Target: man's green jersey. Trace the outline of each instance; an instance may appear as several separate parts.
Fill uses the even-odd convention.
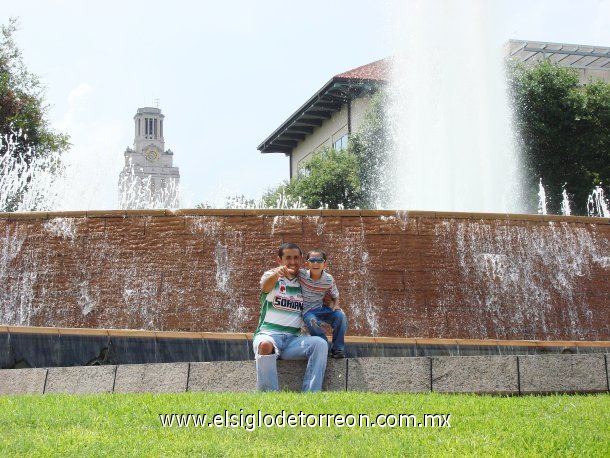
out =
[[[254,334],[275,334],[282,333],[296,335],[301,333],[302,322],[303,299],[301,287],[298,278],[290,279],[284,277],[280,277],[272,290],[268,293],[262,293],[261,298],[262,307],[260,320],[257,328]],[[274,270],[266,271],[261,280],[261,285],[270,275],[274,275]]]

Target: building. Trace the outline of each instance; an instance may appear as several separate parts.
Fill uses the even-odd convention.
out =
[[[552,43],[533,41],[510,40],[505,45],[504,53],[511,58],[527,64],[533,64],[544,59],[548,59],[561,65],[578,71],[579,79],[582,84],[587,84],[593,81],[602,80],[610,83],[610,47],[570,44]]]
[[[282,153],[290,157],[290,178],[296,177],[302,164],[309,159],[312,153],[323,147],[343,148],[348,144],[350,134],[357,131],[370,105],[371,95],[389,82],[391,75],[391,58],[385,58],[334,76],[256,148],[262,153]],[[504,54],[519,61],[532,64],[542,59],[548,58],[564,66],[576,69],[583,84],[599,79],[610,82],[610,48],[606,47],[511,40],[504,46]]]
[[[282,153],[290,157],[290,177],[294,178],[304,162],[308,160],[313,152],[324,147],[346,148],[350,133],[357,131],[369,108],[372,94],[389,81],[391,68],[389,59],[382,59],[337,75],[332,78],[256,148],[262,153]]]
[[[128,147],[124,152],[125,164],[119,178],[119,207],[125,209],[162,208],[179,208],[179,169],[173,166],[173,152],[169,149],[165,150],[164,131],[164,116],[159,108],[150,107],[138,108],[134,118],[134,142],[133,149]]]

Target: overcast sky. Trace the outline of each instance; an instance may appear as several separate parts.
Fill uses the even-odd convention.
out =
[[[29,69],[42,78],[53,126],[71,135],[73,170],[81,179],[70,194],[79,198],[65,206],[75,209],[113,208],[117,207],[117,182],[125,148],[133,144],[133,117],[138,107],[151,106],[157,98],[165,116],[165,147],[174,150],[174,164],[180,168],[183,190],[182,207],[192,207],[201,201],[222,206],[227,195],[259,196],[267,188],[288,177],[288,159],[281,154],[261,155],[255,147],[334,75],[392,54],[400,45],[400,16],[391,1],[357,0],[310,0],[306,2],[229,0],[214,2],[108,0],[96,3],[79,0],[1,0],[0,21],[5,25],[10,17],[20,17],[20,30],[15,37]],[[499,21],[493,27],[498,45],[509,38],[610,46],[610,0],[493,1]]]

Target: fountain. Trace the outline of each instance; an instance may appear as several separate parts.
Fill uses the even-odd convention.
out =
[[[564,185],[562,192],[562,198],[561,209],[561,213],[566,216],[571,216],[571,210],[570,199]]]
[[[458,2],[417,0],[399,3],[399,11],[395,12],[398,50],[394,65],[391,114],[396,141],[394,170],[401,170],[394,177],[396,192],[389,207],[427,210],[515,213],[523,211],[517,150],[514,146],[500,44],[494,40],[494,3],[481,0],[471,0]]]
[[[610,217],[609,205],[604,193],[602,186],[597,186],[592,192],[588,198],[587,207],[589,216],[597,216],[606,218]]]
[[[60,192],[57,178],[63,176],[63,170],[57,170],[56,164],[61,160],[58,154],[52,154],[42,157],[36,157],[31,150],[17,154],[13,152],[18,150],[16,146],[23,135],[19,130],[0,138],[0,146],[6,145],[7,153],[0,157],[0,209],[11,209],[15,211],[29,211],[33,209],[43,209],[58,208],[60,200]]]
[[[396,59],[397,83],[394,87],[394,126],[399,138],[394,164],[396,189],[392,206],[413,211],[267,209],[107,210],[69,209],[58,205],[57,186],[46,177],[49,166],[33,167],[32,196],[26,195],[18,211],[43,210],[0,214],[0,367],[16,367],[16,360],[48,366],[74,361],[88,363],[169,361],[176,352],[185,360],[211,360],[224,351],[228,358],[251,359],[248,343],[260,314],[258,274],[275,264],[275,249],[284,241],[295,241],[305,248],[328,247],[330,267],[340,287],[352,334],[369,340],[350,344],[355,355],[366,355],[367,345],[386,345],[381,353],[418,355],[529,352],[544,346],[523,341],[559,341],[555,349],[589,349],[597,341],[610,341],[609,308],[610,236],[607,201],[599,191],[590,200],[597,218],[546,215],[543,183],[539,215],[507,214],[521,209],[518,187],[520,178],[512,142],[500,61],[484,27],[487,2],[443,3],[447,9],[439,20],[436,2],[408,2],[401,17],[406,18],[406,52]],[[2,205],[21,192],[25,175],[6,161],[0,163]],[[55,352],[18,357],[15,348],[20,340],[33,348],[64,348]],[[75,351],[74,335],[94,343],[90,352]],[[432,33],[426,26],[433,16],[438,26]],[[73,328],[90,328],[82,335]],[[179,338],[181,347],[167,341]],[[472,339],[480,339],[472,351]]]
[[[542,180],[541,178],[539,182],[538,201],[538,213],[544,215],[548,214],[547,213],[547,200],[546,191],[543,185]]]

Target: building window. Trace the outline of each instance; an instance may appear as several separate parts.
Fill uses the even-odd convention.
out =
[[[153,138],[154,128],[153,118],[145,118],[145,137],[151,139],[149,138]]]
[[[343,136],[336,140],[333,144],[333,148],[338,151],[342,150],[346,148],[347,148],[348,142],[348,134],[344,134]]]
[[[310,175],[310,171],[304,167],[307,161],[311,159],[312,155],[311,153],[310,153],[299,161],[297,165],[297,177],[307,177]]]
[[[156,119],[154,119],[154,138],[157,138],[158,126],[158,120]]]
[[[155,118],[155,123],[153,125],[153,118],[144,118],[145,124],[145,137],[148,138],[153,138],[153,133],[154,133],[156,137],[156,120]]]
[[[140,136],[141,134],[141,120],[142,119],[138,118],[137,123],[137,136]]]
[[[160,120],[160,137],[163,138],[163,120]]]

